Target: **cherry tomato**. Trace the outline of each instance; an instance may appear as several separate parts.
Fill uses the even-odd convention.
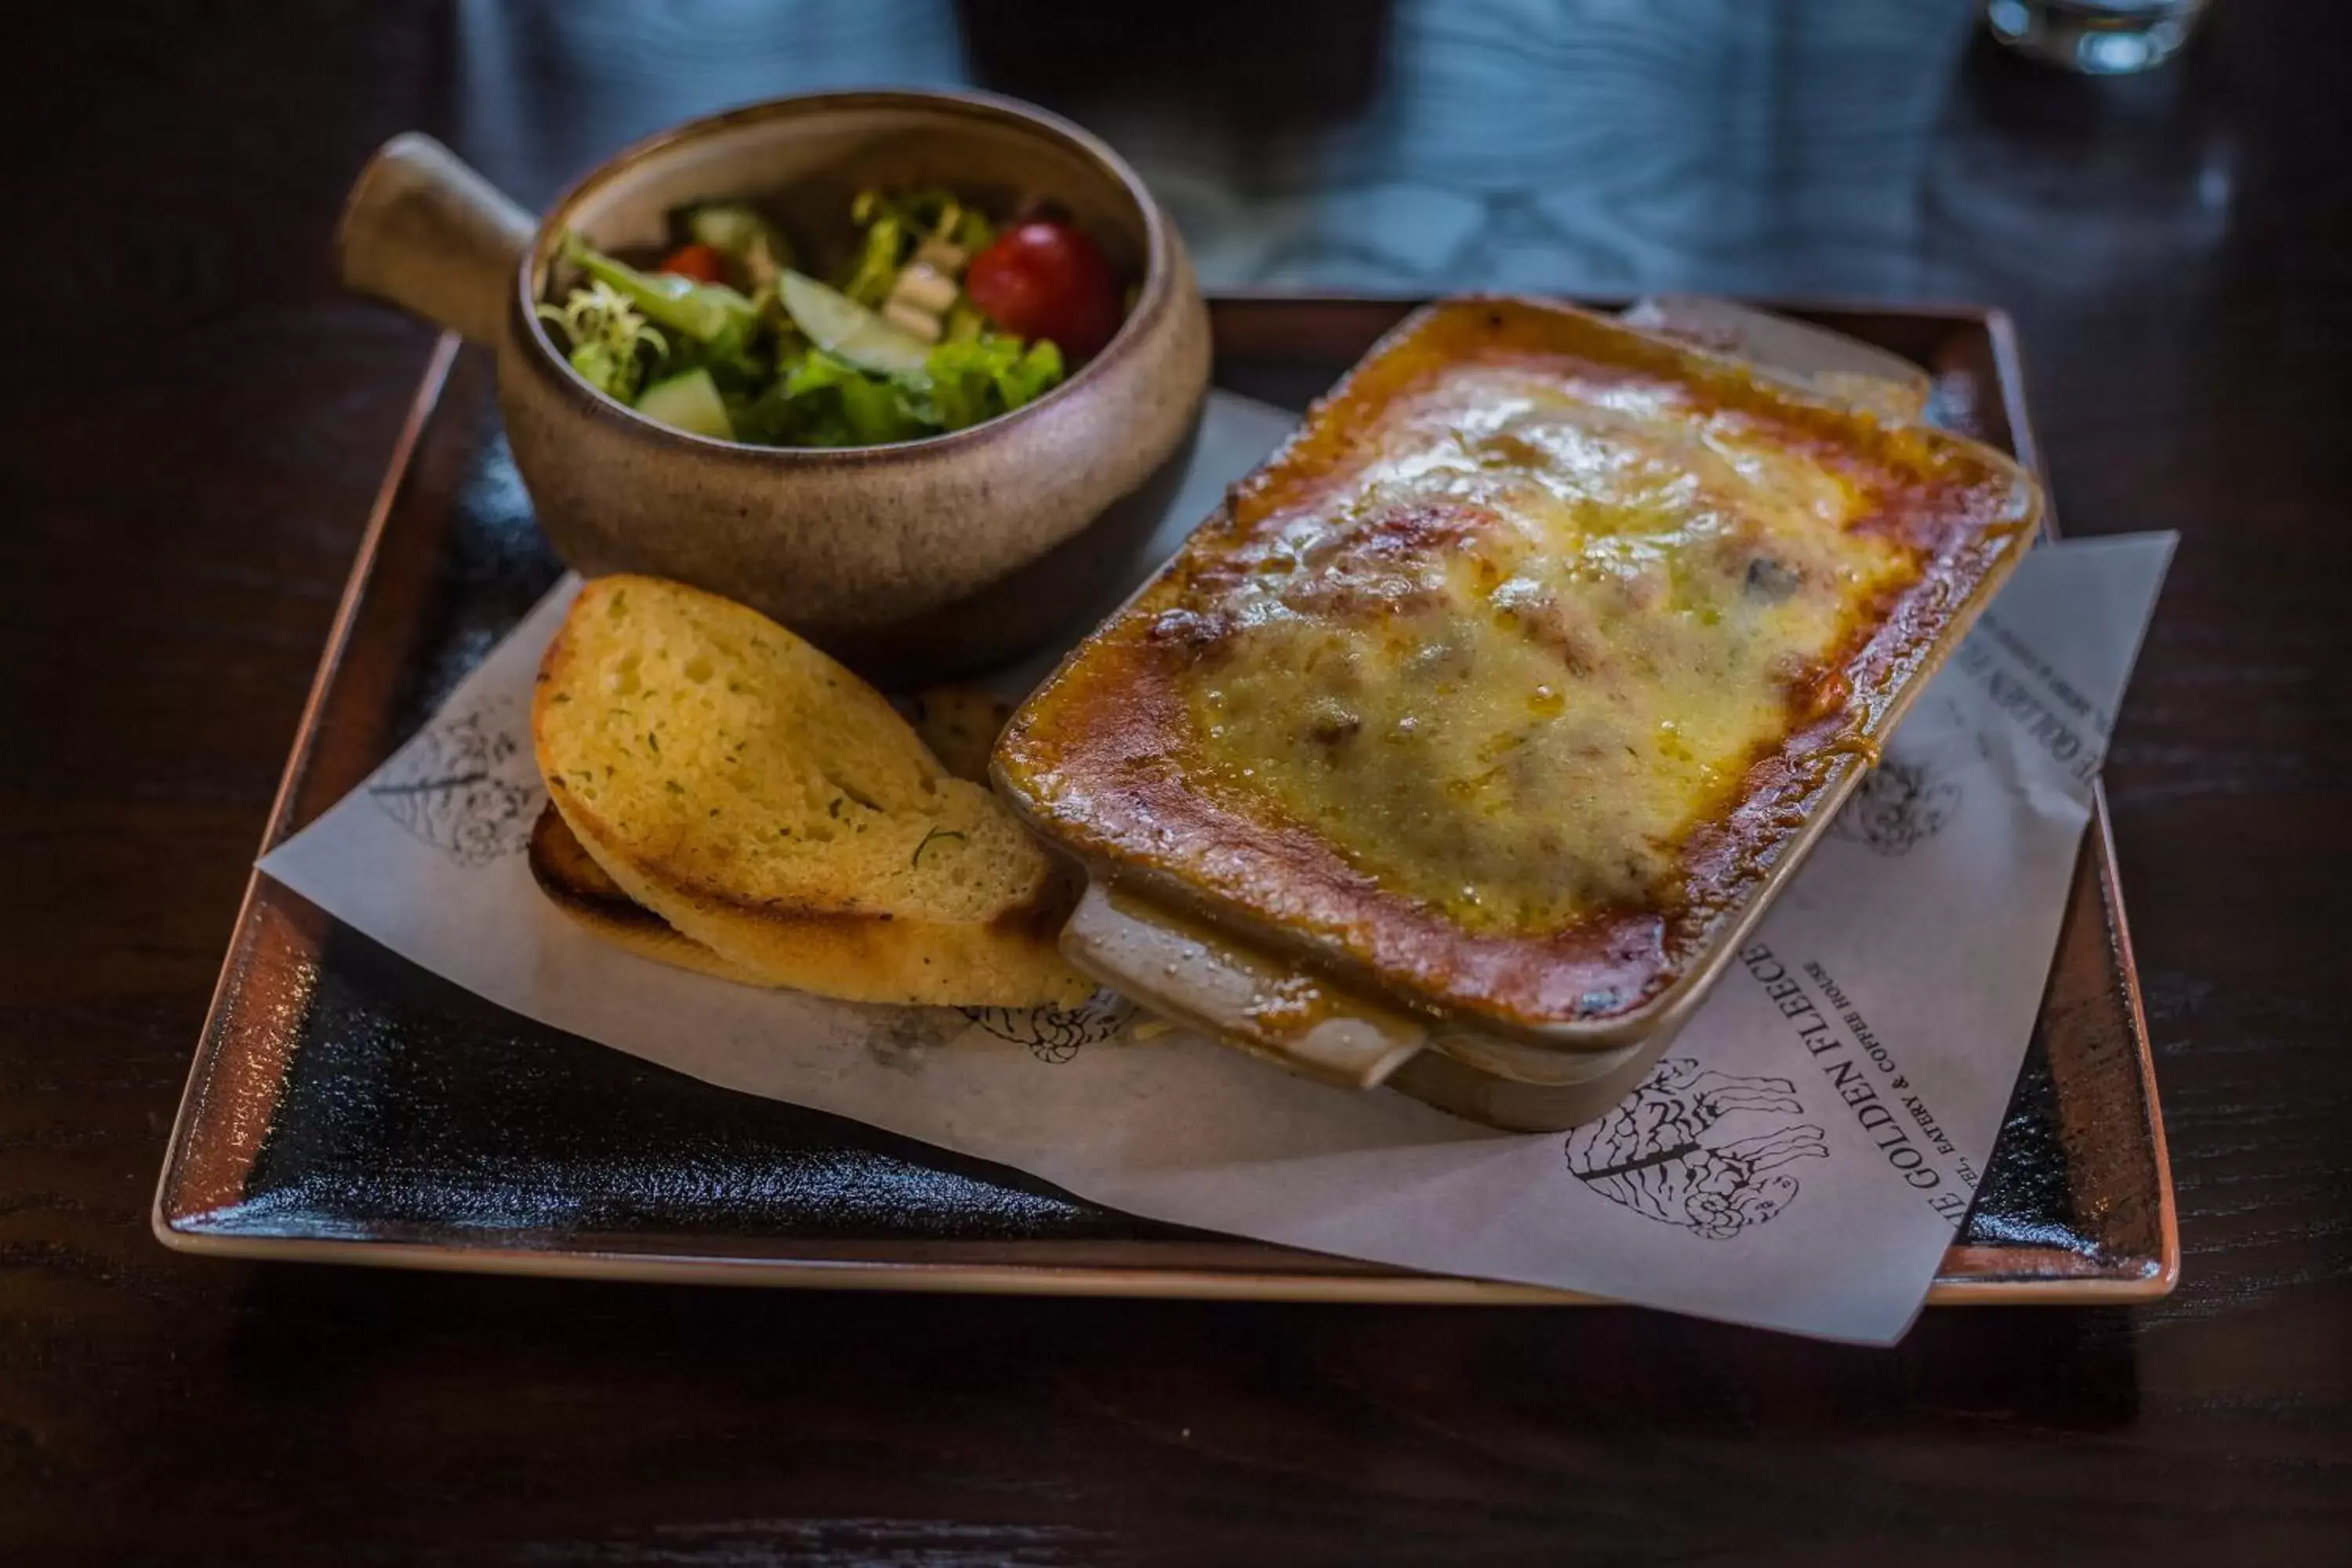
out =
[[[1035,219],[1013,227],[971,260],[963,286],[971,301],[999,327],[1025,339],[1050,339],[1072,363],[1087,360],[1108,344],[1120,324],[1122,310],[1118,283],[1101,253],[1075,226]]]
[[[662,262],[657,270],[709,283],[724,282],[726,275],[725,259],[717,248],[708,244],[693,243],[680,247]]]

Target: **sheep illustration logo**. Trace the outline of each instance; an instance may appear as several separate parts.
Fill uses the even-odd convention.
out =
[[[1034,1008],[968,1007],[961,1009],[966,1017],[997,1038],[1025,1046],[1039,1061],[1055,1066],[1071,1060],[1084,1046],[1107,1039],[1117,1034],[1135,1012],[1133,1005],[1114,992],[1099,988],[1082,1003],[1071,1007],[1046,1005]]]
[[[1963,800],[1962,780],[1990,757],[1988,744],[1960,705],[1947,700],[1930,704],[1907,721],[1895,746],[1863,780],[1832,825],[1834,837],[1862,842],[1877,854],[1900,857],[1934,836],[1957,818]]]
[[[543,795],[532,762],[514,733],[484,712],[473,712],[446,720],[419,733],[366,788],[370,798],[404,829],[468,868],[479,867],[526,848],[530,829]]]
[[[1576,1130],[1565,1142],[1570,1171],[1593,1191],[1650,1219],[1683,1227],[1708,1239],[1724,1239],[1774,1218],[1794,1200],[1800,1188],[1794,1174],[1779,1167],[1828,1154],[1822,1128],[1793,1121],[1805,1113],[1790,1079],[1734,1077],[1706,1068],[1690,1058],[1667,1058],[1610,1115]],[[1765,1131],[1736,1139],[1709,1138],[1717,1122],[1735,1116],[1769,1124]]]
[[[1960,800],[1960,785],[1952,780],[1937,778],[1930,767],[1889,758],[1866,775],[1832,828],[1840,838],[1858,839],[1881,855],[1900,856],[1939,831],[1951,817]]]

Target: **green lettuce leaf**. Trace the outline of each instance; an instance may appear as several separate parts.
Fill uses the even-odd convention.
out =
[[[865,228],[859,253],[840,286],[840,292],[869,310],[879,310],[885,303],[896,281],[902,254],[907,247],[904,227],[896,217],[886,214],[876,216]]]
[[[943,430],[961,429],[1024,405],[1064,380],[1065,370],[1057,345],[1043,340],[1025,347],[1019,339],[995,334],[983,334],[967,340],[944,342],[932,348],[924,371],[929,385],[921,403],[929,421]]]
[[[748,437],[779,444],[829,447],[883,444],[913,439],[932,433],[915,409],[906,389],[884,378],[874,376],[812,347],[786,367],[772,387],[744,411],[742,426],[755,433]]]

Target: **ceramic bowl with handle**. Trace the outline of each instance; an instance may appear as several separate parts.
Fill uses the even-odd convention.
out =
[[[688,122],[628,148],[577,182],[537,222],[430,138],[411,132],[382,147],[356,179],[335,237],[335,264],[346,287],[397,303],[496,353],[500,405],[513,455],[549,539],[570,564],[589,574],[627,570],[678,579],[751,605],[880,679],[934,677],[1005,658],[1039,643],[1129,561],[1132,521],[1173,473],[1194,429],[1209,371],[1208,320],[1180,237],[1137,175],[1100,141],[1028,105],[971,93],[877,89],[780,98]],[[1134,287],[1133,303],[1113,342],[1061,385],[1024,408],[970,428],[918,441],[856,448],[778,448],[707,438],[660,425],[597,391],[572,371],[535,310],[562,274],[566,233],[609,252],[662,244],[671,210],[700,200],[749,199],[780,214],[793,237],[842,234],[856,190],[943,186],[1000,216],[1045,200],[1069,215]]]

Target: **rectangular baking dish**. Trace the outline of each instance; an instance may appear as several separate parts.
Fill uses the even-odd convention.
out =
[[[996,757],[997,784],[1032,827],[1084,865],[1089,885],[1062,939],[1071,959],[1112,987],[1228,1043],[1337,1084],[1392,1087],[1494,1125],[1531,1131],[1564,1129],[1603,1110],[1663,1052],[1866,771],[1880,743],[2021,556],[2041,521],[2039,487],[2010,458],[1973,441],[1880,416],[1918,403],[1924,387],[1847,377],[1832,360],[1797,363],[1822,341],[1767,318],[1687,302],[1650,317],[1675,338],[1542,301],[1472,299],[1429,306],[1390,333],[1314,410],[1295,439],[1241,486],[1175,560],[1076,653],[1015,718]],[[1375,912],[1352,925],[1295,848],[1299,835],[1211,801],[1215,769],[1187,720],[1173,717],[1179,655],[1156,651],[1160,628],[1226,609],[1250,548],[1307,516],[1309,548],[1355,524],[1323,525],[1329,488],[1373,463],[1364,452],[1393,409],[1457,368],[1475,377],[1489,363],[1570,367],[1580,398],[1660,389],[1694,420],[1720,412],[1879,482],[1864,520],[1902,527],[1929,518],[1934,549],[1916,577],[1869,613],[1864,639],[1838,670],[1832,736],[1790,747],[1790,767],[1769,786],[1760,766],[1723,809],[1721,829],[1740,846],[1735,869],[1655,962],[1655,981],[1637,1003],[1584,1015],[1451,983],[1476,964],[1492,976],[1496,942],[1454,927],[1456,970],[1394,962],[1405,945],[1376,928],[1389,889],[1348,894]],[[1781,374],[1690,345],[1699,336],[1778,352]],[[1506,961],[1538,973],[1561,942],[1512,931]],[[1410,938],[1428,952],[1426,902]]]

